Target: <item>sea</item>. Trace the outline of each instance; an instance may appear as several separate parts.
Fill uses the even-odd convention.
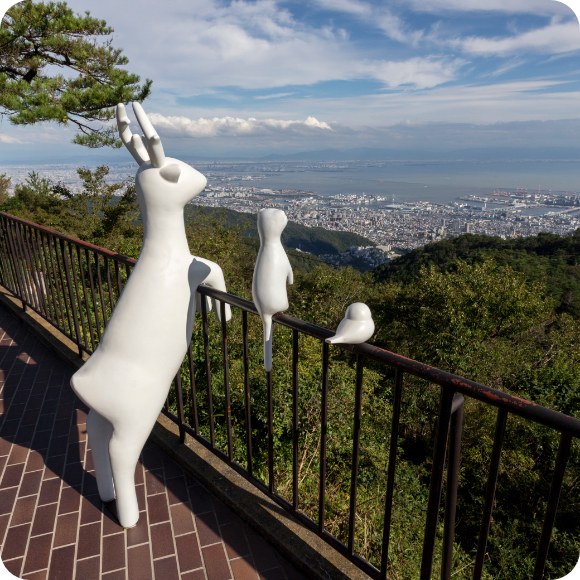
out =
[[[330,168],[320,167],[272,172],[248,171],[247,175],[260,175],[259,188],[292,189],[311,192],[325,197],[340,194],[353,194],[386,197],[390,203],[418,202],[422,201],[438,204],[449,204],[464,196],[471,195],[486,195],[498,190],[514,192],[519,188],[533,192],[547,193],[551,190],[553,194],[580,192],[580,161],[533,161],[452,161],[427,161],[389,162],[373,165],[362,164],[343,168]],[[243,174],[238,167],[231,170],[231,174],[239,176]],[[388,202],[371,203],[379,208]],[[530,208],[522,213],[531,214],[536,211]],[[239,183],[248,187],[248,181]],[[469,205],[478,205],[475,201]]]
[[[250,163],[232,163],[222,162],[216,166],[203,164],[202,172],[223,174],[240,177],[259,176],[260,180],[256,182],[243,180],[230,182],[247,187],[253,185],[260,188],[299,190],[314,193],[323,197],[345,194],[377,196],[387,200],[371,203],[370,207],[383,207],[392,203],[399,204],[407,202],[428,202],[436,204],[450,204],[465,196],[490,194],[497,190],[514,192],[518,189],[546,193],[580,193],[580,160],[561,161],[547,160],[520,161],[516,160],[497,161],[416,161],[400,161],[345,163],[337,162],[333,168],[328,164],[314,163],[310,165],[294,163],[262,163],[258,161]],[[0,167],[0,173],[5,172],[13,177],[13,183],[22,182],[30,170],[35,170],[43,177],[48,177],[55,181],[79,181],[76,172],[77,164],[22,166],[10,166]],[[136,165],[129,163],[111,163],[110,181],[122,180],[136,171]],[[549,209],[530,209],[521,211],[525,215],[546,213]],[[468,201],[469,206],[482,206],[475,201]],[[498,207],[488,203],[487,208]],[[282,167],[285,171],[272,171]]]

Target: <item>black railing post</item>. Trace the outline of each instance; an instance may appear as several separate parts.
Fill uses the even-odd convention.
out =
[[[14,224],[15,236],[15,243],[16,247],[19,247],[19,252],[22,258],[22,263],[24,267],[24,273],[23,277],[24,281],[24,287],[28,297],[29,304],[34,311],[37,307],[40,311],[40,307],[35,304],[35,295],[34,282],[31,276],[31,266],[30,261],[27,256],[27,253],[22,234],[22,225],[18,223]]]
[[[246,443],[246,453],[248,477],[252,478],[253,472],[252,447],[252,434],[251,411],[251,399],[249,375],[249,360],[248,337],[248,330],[247,313],[244,309],[242,312],[242,326],[243,348],[244,385],[245,413]]]
[[[450,580],[451,576],[451,570],[453,559],[453,544],[455,533],[455,525],[458,487],[462,432],[464,409],[464,396],[460,394],[454,396],[452,403],[452,411],[449,445],[449,451],[448,468],[444,524],[444,533],[442,553],[441,580]]]
[[[95,321],[95,327],[97,335],[98,340],[100,343],[101,335],[100,324],[98,316],[97,300],[96,299],[94,282],[90,260],[89,250],[85,248],[85,256],[87,267],[88,274],[89,278],[89,282],[91,293],[91,297],[94,311]],[[98,269],[98,254],[95,253],[94,256],[96,268]]]
[[[381,560],[380,580],[386,580],[387,576],[388,558],[392,512],[392,507],[394,490],[394,486],[399,430],[403,380],[404,373],[397,369],[395,377],[395,384],[393,406],[393,412],[391,426],[391,433],[387,479],[387,488],[385,500],[385,511],[383,533],[383,540]]]
[[[210,438],[211,447],[215,449],[215,437],[214,422],[213,401],[211,375],[211,366],[209,350],[209,337],[208,330],[207,307],[207,298],[201,294],[202,331],[203,333],[205,360],[208,395],[208,412],[209,416]]]
[[[320,534],[324,531],[325,513],[326,466],[326,452],[328,397],[328,377],[329,355],[329,345],[324,340],[322,343],[322,381],[321,404],[320,457],[319,496],[319,511],[318,528]]]
[[[499,471],[502,450],[508,413],[503,409],[498,409],[494,441],[491,458],[486,488],[484,506],[482,520],[479,533],[478,544],[474,567],[473,580],[481,580],[485,556],[493,506]]]
[[[24,285],[22,280],[21,269],[17,259],[17,253],[16,253],[11,224],[6,218],[3,218],[3,222],[5,225],[4,229],[7,235],[8,240],[10,248],[10,252],[12,257],[12,261],[14,266],[18,288],[20,294],[19,298],[20,298],[22,304],[22,308],[25,313],[26,309],[26,301],[25,294],[23,289]]]
[[[442,387],[441,391],[438,418],[438,423],[433,460],[425,529],[420,576],[420,580],[430,580],[432,569],[437,526],[441,498],[447,441],[448,437],[453,395],[452,390]]]
[[[175,385],[176,395],[176,399],[178,414],[178,423],[180,442],[182,445],[185,441],[185,431],[184,427],[185,421],[183,400],[183,396],[181,376],[181,372],[179,369],[174,380]]]
[[[115,260],[114,262],[115,266],[115,273],[118,292],[117,301],[120,297],[123,289],[120,275],[120,271],[119,262]]]
[[[106,328],[108,321],[107,311],[106,307],[101,270],[99,256],[98,254],[95,254],[95,258],[97,277],[98,287],[101,307],[103,315],[103,327]],[[107,257],[103,257],[103,262],[106,264]]]
[[[88,291],[86,283],[85,275],[80,246],[77,246],[77,258],[79,265],[79,271],[81,279],[81,283],[83,294],[85,307],[91,345],[93,352],[96,347],[94,337],[94,332],[91,315],[88,296]],[[90,265],[87,258],[87,269]],[[89,348],[88,340],[87,342],[86,347]]]
[[[188,347],[188,357],[189,369],[191,385],[191,389],[193,424],[194,432],[196,437],[199,436],[198,410],[197,407],[197,396],[195,378],[195,373],[191,340],[190,341]]]
[[[533,580],[542,580],[543,576],[553,528],[555,521],[561,489],[571,446],[571,436],[566,433],[562,433],[549,495],[546,512],[537,555],[533,576]]]
[[[267,418],[268,426],[267,424],[268,434],[268,489],[271,495],[274,491],[274,464],[273,441],[273,395],[272,374],[272,370],[266,372],[267,382]]]
[[[75,303],[69,265],[67,255],[65,248],[65,241],[61,239],[61,252],[63,259],[67,284],[73,317],[75,330],[75,337],[77,342],[79,357],[82,357],[82,351],[79,324]]]
[[[299,350],[298,331],[293,329],[292,334],[292,433],[293,455],[293,469],[292,492],[292,502],[294,511],[298,510],[298,500],[299,496],[298,485],[298,436],[299,432],[298,427],[298,399],[299,395],[298,388],[298,366]]]
[[[37,274],[36,261],[34,258],[34,251],[30,243],[29,234],[29,228],[22,226],[22,228],[18,228],[18,233],[24,257],[28,268],[30,294],[33,299],[36,294],[36,304],[38,312],[42,313],[45,303]],[[34,306],[34,300],[30,301]]]
[[[354,553],[355,529],[356,507],[359,457],[360,447],[360,434],[362,407],[363,373],[363,358],[361,354],[357,355],[356,370],[355,401],[354,421],[353,430],[353,449],[351,467],[350,507],[349,516],[348,553],[351,557]]]
[[[7,221],[1,217],[0,222],[2,236],[0,238],[0,248],[3,258],[3,268],[6,279],[3,280],[3,285],[11,291],[15,296],[20,296],[19,286],[19,282],[16,276],[16,272],[14,264],[12,251],[9,245],[7,226]]]
[[[113,292],[110,269],[109,260],[107,257],[104,257],[105,268],[105,272],[107,281],[108,289],[109,300],[110,304],[111,314],[112,315],[115,305],[113,298]]]
[[[231,462],[233,459],[232,431],[231,412],[229,373],[228,346],[227,341],[227,331],[225,309],[226,303],[222,301],[219,302],[221,324],[222,342],[223,367],[224,377],[225,409],[227,437],[228,457]],[[216,302],[216,309],[218,308],[218,304]]]
[[[72,336],[72,325],[68,305],[64,291],[64,281],[62,276],[62,272],[58,255],[58,245],[55,238],[53,245],[53,237],[47,237],[47,243],[51,265],[54,273],[55,273],[55,282],[58,302],[60,309],[60,313],[62,324],[62,328],[66,331],[68,322],[69,335]],[[57,269],[55,266],[55,262],[58,267]]]
[[[68,247],[69,249],[70,262],[72,273],[72,287],[74,290],[74,294],[76,298],[76,304],[79,320],[80,328],[82,331],[82,335],[83,339],[81,340],[79,335],[79,341],[85,349],[89,348],[88,336],[84,318],[82,301],[79,292],[79,285],[72,244],[69,243]]]
[[[34,229],[34,239],[41,267],[41,272],[44,277],[42,279],[46,295],[46,299],[48,307],[48,319],[54,324],[56,320],[56,312],[54,309],[54,302],[52,289],[52,285],[50,282],[50,270],[46,260],[46,256],[42,242],[42,233]]]

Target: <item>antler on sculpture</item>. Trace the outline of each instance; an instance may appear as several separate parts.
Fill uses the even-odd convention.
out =
[[[155,168],[162,168],[165,164],[165,157],[163,147],[160,139],[142,107],[139,103],[133,102],[133,109],[139,124],[143,132],[146,146],[144,145],[141,136],[137,134],[132,134],[129,127],[130,121],[127,115],[124,105],[120,102],[117,106],[117,121],[120,138],[126,147],[140,166],[149,160]]]

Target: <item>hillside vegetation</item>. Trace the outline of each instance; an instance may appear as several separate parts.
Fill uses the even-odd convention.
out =
[[[377,327],[372,344],[580,418],[580,321],[563,308],[556,289],[575,284],[573,258],[578,238],[545,237],[505,243],[488,238],[476,249],[473,236],[465,236],[403,256],[376,275],[320,266],[309,272],[296,272],[294,285],[289,287],[289,314],[334,330],[349,304],[359,301],[369,304]],[[559,442],[559,433],[509,415],[483,578],[526,580],[531,578]],[[394,580],[416,580],[419,574],[440,388],[405,375],[387,575]],[[121,187],[106,184],[106,167],[94,171],[78,170],[85,183],[83,193],[77,194],[33,176],[0,208],[133,257],[138,255],[143,230],[135,222],[134,186],[130,180]],[[377,566],[380,558],[395,372],[367,360],[364,373],[355,550]],[[497,414],[495,408],[466,398],[452,578],[471,579]],[[354,399],[355,359],[349,352],[330,347],[327,464],[325,517],[328,531],[345,542],[348,532]],[[317,520],[321,401],[321,344],[303,335],[299,341],[299,508]],[[186,231],[192,253],[217,262],[222,267],[229,292],[251,300],[251,284],[256,252],[243,236],[244,227],[225,227],[222,220],[200,215]],[[284,497],[291,498],[292,466],[292,332],[275,324],[273,365],[275,490]],[[574,568],[580,549],[580,443],[573,441],[546,569],[546,579],[562,578]],[[255,476],[267,481],[267,387],[262,358],[262,328],[258,317],[248,316],[252,439]],[[235,461],[246,466],[244,375],[241,314],[236,308],[228,325],[229,375]],[[209,348],[216,445],[226,449],[224,374],[219,325],[209,316],[210,338]],[[204,346],[199,315],[191,337],[200,432],[209,439],[208,393]],[[186,359],[182,368],[186,416],[193,425],[192,387]],[[433,578],[439,577],[443,525],[439,518]],[[121,199],[114,205],[109,194]],[[544,264],[543,275],[536,264]]]
[[[326,254],[336,254],[347,251],[351,246],[376,246],[374,242],[355,233],[338,231],[331,231],[318,227],[309,227],[289,221],[281,237],[284,247],[291,249],[297,249],[317,255]],[[241,235],[248,238],[259,239],[257,227],[257,215],[244,213],[224,208],[214,208],[192,205],[186,206],[186,219],[194,220],[199,217],[208,217],[212,219],[218,219],[222,227],[229,228],[233,227],[241,229]]]
[[[516,271],[522,273],[529,282],[545,282],[547,291],[555,300],[557,313],[568,312],[576,318],[580,318],[580,228],[573,236],[563,237],[550,233],[541,233],[536,236],[503,240],[496,236],[490,236],[467,234],[432,243],[412,251],[375,270],[377,280],[397,280],[409,282],[417,278],[424,267],[434,267],[439,271],[448,271],[454,268],[458,260],[473,264],[481,263],[491,258],[499,266],[509,266]]]

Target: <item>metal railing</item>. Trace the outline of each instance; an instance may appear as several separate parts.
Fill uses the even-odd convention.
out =
[[[162,412],[178,425],[182,444],[187,433],[199,441],[374,579],[386,580],[404,375],[409,374],[441,387],[422,553],[420,580],[431,579],[447,451],[449,446],[441,571],[441,579],[448,580],[451,576],[464,401],[467,396],[498,409],[473,575],[474,580],[481,580],[507,420],[510,413],[561,433],[559,447],[533,573],[533,580],[542,580],[572,439],[580,437],[580,420],[368,344],[337,346],[356,354],[355,405],[353,411],[353,435],[347,545],[325,529],[326,464],[329,346],[325,341],[334,332],[285,314],[274,315],[274,322],[292,331],[292,501],[277,494],[274,483],[274,444],[272,372],[267,372],[267,483],[255,478],[253,469],[248,324],[248,314],[258,315],[253,302],[201,285],[197,291],[203,296],[218,300],[221,308],[221,336],[227,441],[225,452],[216,445],[212,391],[207,300],[201,299],[201,313],[207,387],[207,412],[209,419],[209,440],[201,435],[199,426],[194,364],[191,343],[187,353],[192,400],[192,426],[186,422],[181,374],[177,375],[174,382],[177,414],[171,412],[167,402]],[[0,212],[0,283],[21,300],[23,309],[30,308],[58,329],[77,345],[80,355],[94,351],[135,261],[126,257],[16,217]],[[395,370],[395,376],[380,569],[376,568],[355,552],[357,498],[363,382],[365,361],[373,361]],[[298,509],[299,491],[298,469],[299,335],[312,337],[321,343],[321,394],[318,517],[316,522]],[[242,324],[246,469],[234,460],[230,395],[227,326],[225,320],[225,303],[241,310]]]

